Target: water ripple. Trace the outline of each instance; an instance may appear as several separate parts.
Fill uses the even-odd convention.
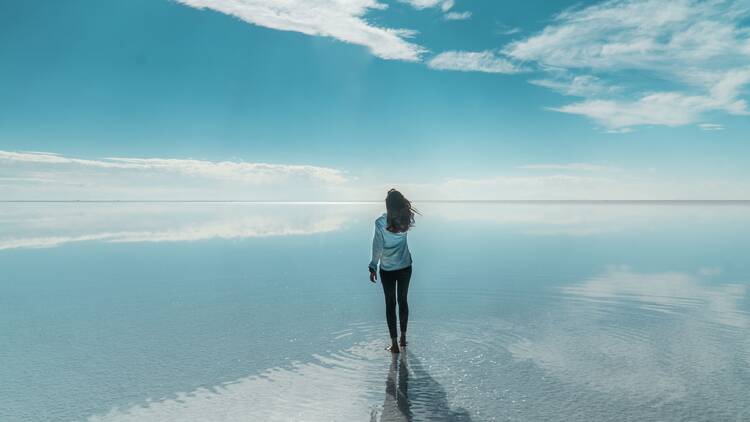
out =
[[[384,349],[386,332],[384,321],[355,322],[328,334],[339,351],[313,353],[310,358],[226,383],[137,404],[89,417],[89,421],[265,420],[417,421],[422,420],[557,420],[561,414],[570,420],[660,420],[690,417],[709,420],[730,419],[750,411],[750,405],[744,399],[750,383],[750,340],[745,329],[749,317],[741,306],[746,290],[742,284],[710,285],[693,276],[675,273],[641,274],[619,268],[561,289],[556,293],[515,292],[508,290],[420,290],[420,300],[451,304],[438,319],[415,303],[410,327],[411,337],[407,352],[392,360]],[[480,302],[493,312],[473,313]],[[444,302],[445,296],[451,294],[452,301]]]

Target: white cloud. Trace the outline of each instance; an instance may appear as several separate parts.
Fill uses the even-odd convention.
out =
[[[706,94],[689,95],[682,92],[659,92],[647,94],[635,100],[604,100],[594,99],[550,109],[566,113],[584,115],[596,121],[607,129],[618,129],[641,125],[681,126],[695,122],[706,112],[714,110],[722,110],[734,115],[746,115],[750,114],[745,101],[737,98],[743,85],[750,81],[750,68],[739,70],[733,70],[724,75],[724,78],[718,79]]]
[[[553,108],[557,111],[588,116],[609,131],[618,132],[640,125],[679,126],[694,123],[709,111],[721,111],[736,115],[748,115],[747,103],[741,98],[745,87],[750,81],[750,32],[745,21],[750,12],[742,1],[703,1],[683,0],[666,3],[658,0],[614,0],[581,9],[568,10],[555,17],[552,23],[539,33],[509,44],[501,51],[512,59],[537,66],[538,70],[564,76],[558,79],[540,79],[532,82],[568,95],[584,97],[584,101]],[[639,85],[629,85],[630,92],[608,89],[621,84],[608,83],[607,79],[620,81],[637,80]],[[644,83],[653,85],[648,91],[643,88]],[[660,87],[671,86],[668,91]]]
[[[210,9],[240,18],[246,22],[273,29],[298,32],[309,35],[330,37],[345,42],[367,47],[374,55],[386,59],[394,59],[410,61],[418,61],[426,49],[406,40],[415,34],[413,30],[385,28],[375,26],[365,19],[365,15],[372,10],[382,10],[388,6],[375,0],[289,0],[281,1],[259,0],[176,0],[182,4],[201,9]]]
[[[401,0],[402,2],[407,3],[417,9],[423,9],[427,8],[438,7],[445,12],[451,9],[455,4],[454,0]]]
[[[464,11],[466,12],[449,12],[444,15],[444,19],[453,21],[466,20],[470,19],[472,15],[472,13],[468,11]]]
[[[521,60],[533,61],[543,65],[558,68],[607,69],[662,69],[670,74],[679,66],[692,64],[703,69],[706,60],[714,60],[732,58],[748,40],[748,31],[738,26],[739,22],[747,12],[739,2],[696,1],[690,0],[673,1],[667,4],[659,0],[615,0],[577,10],[566,11],[558,15],[551,24],[538,34],[509,44],[505,50],[511,56]]]
[[[442,19],[450,21],[467,20],[472,16],[472,12],[451,12],[450,10],[454,7],[455,3],[454,0],[399,0],[403,3],[406,3],[419,10],[430,8],[440,8],[444,14]]]
[[[345,185],[351,180],[344,171],[333,168],[309,165],[254,163],[239,161],[212,161],[189,159],[157,158],[124,158],[82,159],[47,153],[0,151],[0,196],[7,199],[194,199],[279,199],[279,195],[297,195],[296,199],[304,199],[304,192],[320,191]],[[26,179],[13,181],[8,178]]]
[[[686,96],[676,92],[650,94],[636,101],[596,100],[589,100],[549,109],[565,113],[585,115],[609,129],[617,129],[640,125],[654,125],[679,126],[691,123],[699,117],[700,113],[709,109],[704,96]]]
[[[601,197],[604,192],[609,191],[618,184],[612,179],[601,177],[588,177],[556,174],[548,176],[529,177],[519,176],[502,176],[479,179],[456,178],[447,180],[441,187],[447,191],[461,192],[470,197],[493,197],[499,199],[505,198],[532,199],[540,198],[557,199],[586,199],[586,194],[596,198]]]
[[[58,154],[42,153],[0,151],[0,161],[20,163],[30,163],[60,165],[73,165],[87,167],[180,173],[187,175],[203,176],[208,178],[232,180],[252,184],[272,183],[279,180],[294,177],[301,177],[318,180],[329,183],[341,183],[347,180],[343,171],[330,168],[307,165],[294,165],[259,163],[250,163],[238,161],[221,161],[217,162],[191,159],[138,158],[124,158],[82,159],[65,157]]]
[[[490,73],[504,73],[509,74],[522,72],[524,70],[510,60],[497,54],[492,51],[472,52],[453,51],[449,51],[438,54],[427,63],[430,68],[441,70],[472,71]]]
[[[172,172],[177,172],[185,174],[211,178],[238,181],[253,184],[272,183],[284,179],[295,177],[300,177],[312,179],[327,183],[343,183],[346,179],[344,172],[330,168],[307,165],[289,165],[227,161],[216,162],[186,159],[168,159],[152,158],[148,159],[134,158],[107,158],[108,162],[116,163],[124,168]]]
[[[717,131],[724,130],[724,126],[720,124],[708,123],[702,123],[697,126],[699,126],[701,130],[708,131]]]
[[[524,165],[517,167],[522,169],[539,170],[556,170],[585,171],[599,171],[612,170],[611,167],[596,164],[586,163],[568,163],[566,164],[536,164]]]
[[[588,75],[578,75],[570,77],[567,74],[565,78],[531,80],[530,83],[557,91],[565,95],[584,97],[593,97],[616,93],[621,90],[621,87],[609,85],[596,76]]]
[[[449,178],[431,183],[404,183],[400,185],[404,192],[415,192],[410,196],[418,198],[457,200],[647,200],[679,199],[683,200],[710,199],[750,199],[750,186],[743,182],[722,180],[692,179],[676,179],[670,180],[640,175],[632,175],[619,170],[605,175],[554,174],[533,176],[503,175],[480,178]]]
[[[661,178],[645,172],[630,172],[600,164],[584,163],[534,163],[522,166],[520,170],[544,170],[549,172],[531,176],[517,171],[478,178],[428,178],[429,182],[392,181],[369,178],[365,180],[340,169],[310,165],[257,163],[165,158],[129,158],[117,157],[97,159],[74,158],[56,154],[0,151],[0,198],[7,200],[199,200],[302,201],[369,201],[381,197],[389,188],[397,186],[410,197],[421,199],[480,200],[519,199],[750,199],[750,187],[743,181],[705,178]],[[583,171],[588,173],[557,174]]]
[[[555,16],[550,24],[538,33],[509,43],[499,51],[448,51],[433,57],[427,64],[431,69],[511,74],[534,69],[551,75],[530,81],[569,96],[583,97],[583,101],[547,108],[554,111],[585,116],[597,122],[606,132],[624,133],[639,125],[679,126],[698,122],[707,112],[719,111],[735,115],[749,115],[750,111],[742,96],[750,78],[750,29],[746,26],[750,10],[742,1],[713,1],[679,0],[666,4],[660,0],[612,0],[587,7],[569,9]],[[419,62],[427,49],[408,40],[416,32],[406,29],[383,28],[372,24],[366,17],[370,11],[387,9],[388,5],[377,0],[286,0],[282,2],[266,0],[176,0],[191,7],[212,9],[264,27],[332,38],[367,47],[377,57]],[[400,0],[417,9],[440,8],[446,20],[463,20],[471,17],[471,12],[453,12],[454,0]],[[503,30],[504,35],[518,33],[517,27]]]
[[[521,28],[515,27],[511,27],[504,25],[502,25],[500,29],[498,31],[499,34],[504,35],[511,35],[522,32]]]
[[[705,277],[712,277],[720,275],[724,272],[723,271],[721,267],[702,267],[700,268],[699,269],[699,274]]]

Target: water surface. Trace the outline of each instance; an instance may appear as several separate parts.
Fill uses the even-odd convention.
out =
[[[4,203],[0,211],[0,421],[46,421],[447,420],[542,420],[737,421],[750,419],[750,313],[750,259],[750,206],[742,203],[575,204],[471,203],[417,204],[424,214],[409,236],[414,262],[410,296],[410,346],[395,360],[384,349],[387,339],[381,286],[369,284],[366,270],[374,220],[381,212],[381,204],[165,203]]]

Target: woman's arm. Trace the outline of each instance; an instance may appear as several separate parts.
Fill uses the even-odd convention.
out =
[[[372,257],[369,265],[368,266],[370,273],[370,279],[374,282],[376,278],[377,268],[378,263],[382,255],[384,241],[382,233],[376,225],[373,237],[372,248]]]

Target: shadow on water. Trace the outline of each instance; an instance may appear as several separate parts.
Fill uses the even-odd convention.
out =
[[[371,422],[395,422],[419,420],[471,422],[471,418],[467,410],[461,408],[451,409],[445,390],[423,367],[417,357],[411,353],[406,352],[399,355],[393,355],[386,380],[385,398],[381,414],[379,418],[376,410],[371,413]]]

